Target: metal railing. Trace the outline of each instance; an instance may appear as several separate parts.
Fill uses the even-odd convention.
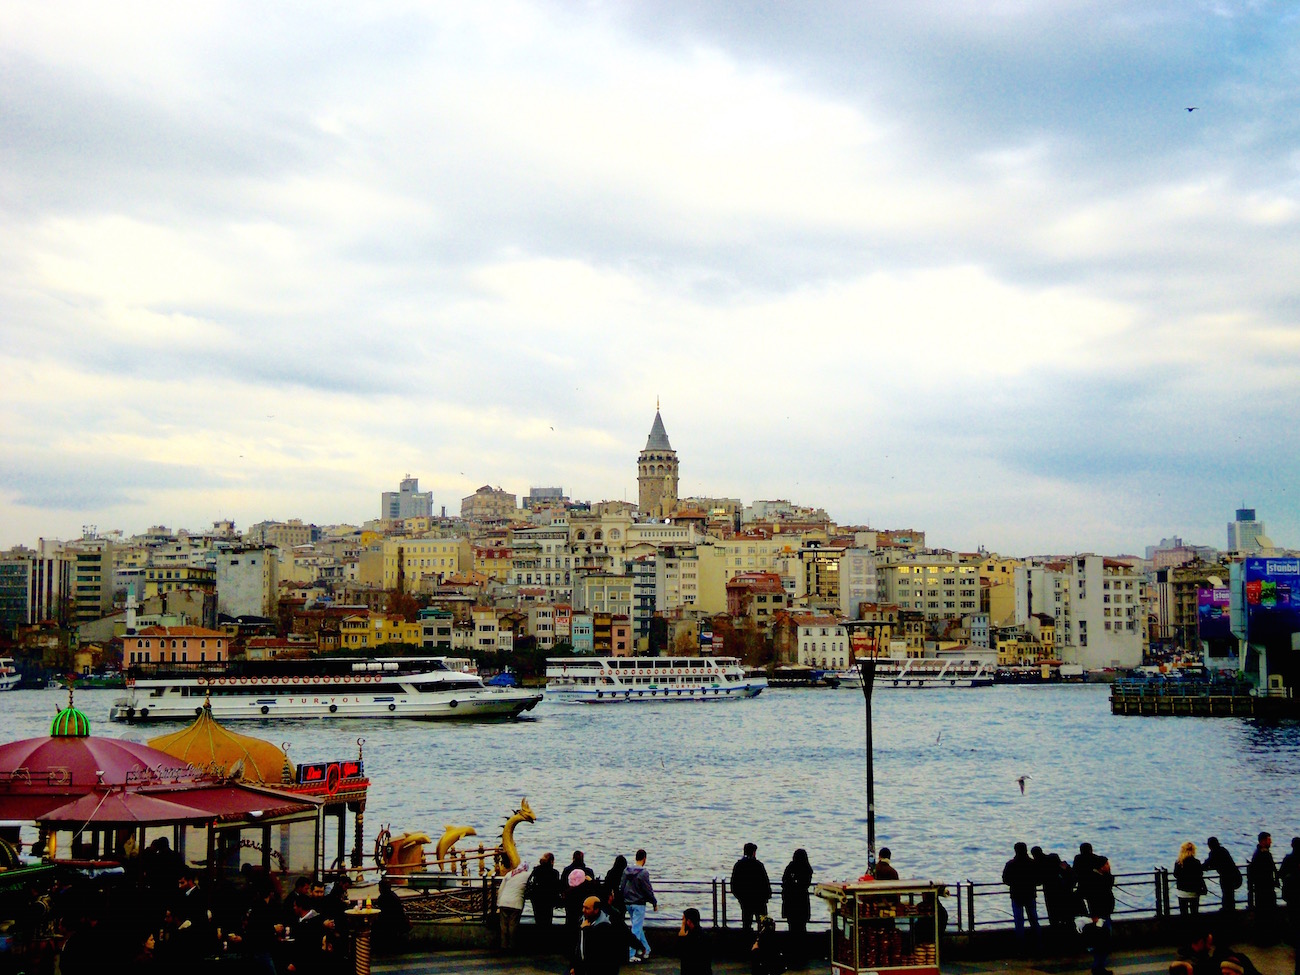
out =
[[[739,926],[741,908],[726,878],[714,877],[707,880],[656,878],[654,882],[660,910],[647,923],[674,923],[685,907],[697,908],[704,926],[721,929]],[[1003,883],[968,880],[946,884],[946,895],[942,900],[948,912],[948,932],[966,934],[1014,927],[1008,886]],[[1112,916],[1117,919],[1163,919],[1179,915],[1176,893],[1169,868],[1155,867],[1149,871],[1114,874],[1113,890],[1115,905]],[[1204,876],[1208,892],[1200,897],[1199,908],[1203,914],[1220,910],[1223,904],[1222,891],[1218,876],[1209,872]],[[486,910],[495,904],[495,887],[500,878],[461,878],[459,883],[474,886],[474,882],[492,888],[484,893]],[[808,924],[809,930],[826,929],[830,924],[829,912],[819,912],[815,906]],[[786,926],[780,915],[780,888],[776,888],[767,910],[780,927]],[[1248,875],[1238,903],[1248,909],[1255,901]],[[1073,923],[1079,895],[1069,892],[1066,913]],[[1044,904],[1039,921],[1045,927],[1050,923]]]

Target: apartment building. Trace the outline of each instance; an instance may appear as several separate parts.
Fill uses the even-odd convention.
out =
[[[898,605],[900,609],[920,612],[926,620],[962,617],[980,609],[980,569],[978,565],[962,562],[950,554],[921,554],[907,557],[897,562],[876,566],[880,599]]]
[[[839,670],[847,668],[852,662],[847,629],[839,618],[827,615],[795,614],[792,619],[797,627],[797,658],[799,663],[811,667]]]
[[[1141,595],[1141,580],[1136,570],[1126,562],[1090,554],[1057,560],[1035,561],[1026,572],[1031,613],[1041,613],[1053,618],[1055,640],[1061,659],[1090,669],[1133,667],[1141,664],[1145,623]]]

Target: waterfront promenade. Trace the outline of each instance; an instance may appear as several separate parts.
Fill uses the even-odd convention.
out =
[[[561,975],[567,971],[565,960],[557,955],[531,958],[504,956],[495,952],[483,950],[401,955],[377,960],[371,970],[380,975],[453,975],[458,972],[485,975]],[[940,965],[943,972],[958,975],[1086,975],[1090,960],[1086,955],[1034,959],[1001,959],[982,961],[945,961]],[[1108,967],[1117,975],[1167,975],[1168,965],[1177,956],[1174,948],[1152,948],[1113,952]],[[1262,947],[1241,943],[1235,946],[1248,955],[1263,975],[1292,975],[1294,962],[1291,949],[1285,945]],[[639,972],[643,975],[675,975],[679,970],[678,960],[667,956],[653,956],[647,963],[624,966],[624,972]],[[714,959],[714,973],[748,973],[750,969],[747,959]],[[830,972],[829,962],[812,963],[805,971],[811,973]]]

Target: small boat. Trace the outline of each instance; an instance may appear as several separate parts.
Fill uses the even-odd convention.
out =
[[[109,720],[131,722],[192,719],[210,702],[213,717],[221,721],[298,718],[366,718],[473,719],[517,716],[542,701],[541,691],[485,686],[477,676],[449,667],[443,657],[405,657],[383,658],[332,657],[285,660],[238,661],[227,664],[187,663],[136,664],[129,672],[127,694],[117,699],[110,710]]]
[[[628,702],[737,700],[757,697],[769,684],[765,678],[748,676],[735,657],[566,657],[547,659],[547,695],[554,700],[567,703],[621,703]]]
[[[840,674],[804,665],[785,665],[774,669],[768,681],[770,687],[836,688],[842,683]]]
[[[9,691],[17,687],[21,680],[21,675],[16,666],[16,661],[11,657],[0,657],[0,691]]]

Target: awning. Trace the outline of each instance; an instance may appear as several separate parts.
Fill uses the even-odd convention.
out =
[[[268,820],[296,814],[313,814],[316,804],[309,801],[295,801],[283,795],[234,786],[148,792],[136,790],[92,793],[34,817],[38,823],[68,826],[132,824],[143,825],[202,823],[211,821]]]
[[[254,818],[267,819],[302,813],[313,813],[320,803],[307,798],[292,797],[281,793],[231,785],[197,790],[185,790],[158,794],[170,801],[184,806],[200,814],[200,818],[224,821]]]
[[[28,824],[35,821],[40,816],[74,799],[75,795],[40,795],[25,794],[21,795],[0,795],[0,823],[15,823]]]
[[[75,824],[78,828],[84,825],[102,826],[123,824],[140,825],[171,823],[202,822],[209,818],[202,812],[164,798],[135,791],[115,791],[105,793],[91,793],[36,817],[37,822],[50,825]]]

